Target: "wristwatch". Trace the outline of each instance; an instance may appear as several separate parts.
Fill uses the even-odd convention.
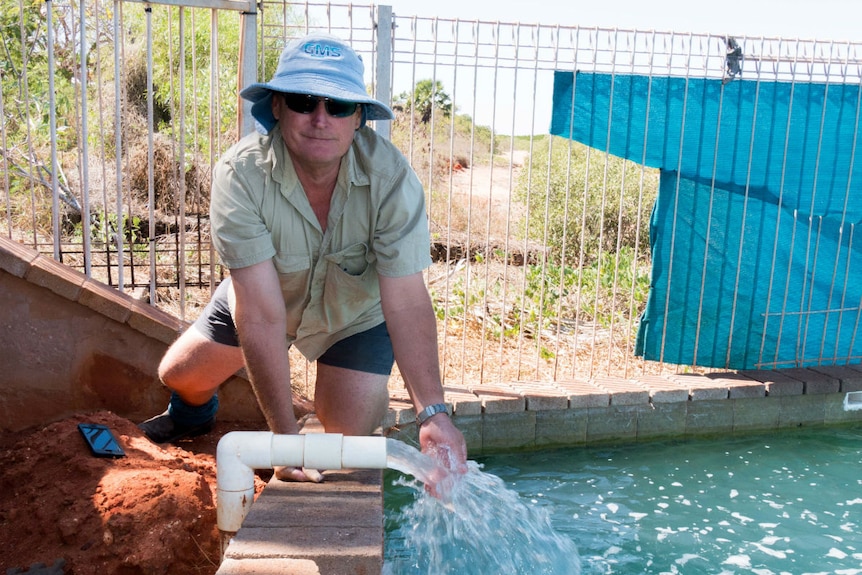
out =
[[[428,406],[418,413],[416,419],[417,425],[421,427],[430,417],[440,413],[448,413],[447,406],[443,403],[436,403]]]

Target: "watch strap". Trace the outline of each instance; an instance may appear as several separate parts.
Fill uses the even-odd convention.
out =
[[[420,426],[424,424],[430,417],[440,413],[448,413],[447,406],[443,403],[436,403],[428,406],[418,413],[416,419],[417,425]]]

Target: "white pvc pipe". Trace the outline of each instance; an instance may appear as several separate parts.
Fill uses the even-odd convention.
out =
[[[382,469],[387,467],[387,438],[377,436],[361,437],[344,436],[340,434],[279,435],[271,432],[235,431],[222,436],[217,448],[217,522],[219,530],[225,532],[237,532],[250,509],[254,499],[254,470],[286,466],[304,467],[323,470],[344,469]]]
[[[862,391],[854,391],[850,392],[847,392],[845,396],[843,406],[845,411],[853,411],[862,410]]]

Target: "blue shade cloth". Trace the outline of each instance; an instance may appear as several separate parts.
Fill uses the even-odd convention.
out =
[[[636,353],[648,359],[684,364],[741,369],[857,362],[862,355],[862,342],[856,343],[862,294],[862,237],[853,228],[862,218],[862,158],[857,162],[860,86],[743,81],[723,82],[716,80],[556,72],[551,133],[661,170],[660,186],[651,224],[652,270],[650,295],[638,329]]]

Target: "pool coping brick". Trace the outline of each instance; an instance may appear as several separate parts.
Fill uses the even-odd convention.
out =
[[[624,379],[620,377],[604,375],[599,375],[592,380],[593,384],[605,391],[609,394],[609,401],[611,406],[637,405],[641,405],[649,403],[649,390],[635,381]]]
[[[705,377],[718,383],[725,385],[728,389],[728,399],[734,399],[766,397],[766,384],[752,379],[742,374],[729,372],[705,374]]]
[[[569,409],[588,408],[593,407],[598,408],[610,406],[611,393],[586,380],[574,379],[572,380],[564,380],[555,382],[555,385],[568,395]]]
[[[482,411],[482,401],[466,387],[460,387],[446,384],[443,389],[445,402],[452,406],[452,413],[460,416],[481,415]]]
[[[716,381],[698,373],[687,373],[685,374],[676,374],[668,375],[667,377],[685,388],[689,390],[689,396],[691,401],[708,401],[729,399],[729,389],[726,383]]]
[[[515,389],[521,396],[525,398],[525,407],[527,411],[548,411],[566,409],[569,407],[569,397],[565,392],[559,389],[553,384],[536,381],[528,381],[524,382],[514,382],[509,385]]]
[[[469,387],[470,391],[478,397],[481,402],[484,414],[493,414],[516,413],[526,410],[526,399],[522,396],[514,389],[509,386],[501,385],[484,384]]]
[[[690,397],[690,392],[688,389],[669,378],[657,375],[643,375],[634,380],[639,384],[646,387],[649,391],[650,402],[654,404],[661,403],[673,403],[677,402],[688,401]]]
[[[852,366],[842,365],[836,365],[832,366],[818,366],[810,368],[813,371],[838,380],[840,385],[840,393],[845,393],[853,391],[862,391],[862,371],[856,369]]]
[[[809,368],[803,367],[783,370],[783,374],[803,382],[804,386],[803,394],[808,395],[832,393],[840,393],[840,381],[836,376]]]
[[[772,370],[761,369],[757,370],[742,370],[737,372],[755,381],[759,381],[765,385],[767,396],[798,395],[802,395],[804,391],[804,382],[784,374],[780,371]]]
[[[35,250],[7,238],[0,238],[0,269],[18,278],[24,279],[33,262],[41,256]]]
[[[87,279],[85,275],[50,258],[38,257],[31,262],[25,276],[26,281],[45,288],[62,297],[71,301],[78,301],[83,286]],[[105,290],[105,296],[109,297],[109,292]],[[116,290],[109,290],[118,293]]]

